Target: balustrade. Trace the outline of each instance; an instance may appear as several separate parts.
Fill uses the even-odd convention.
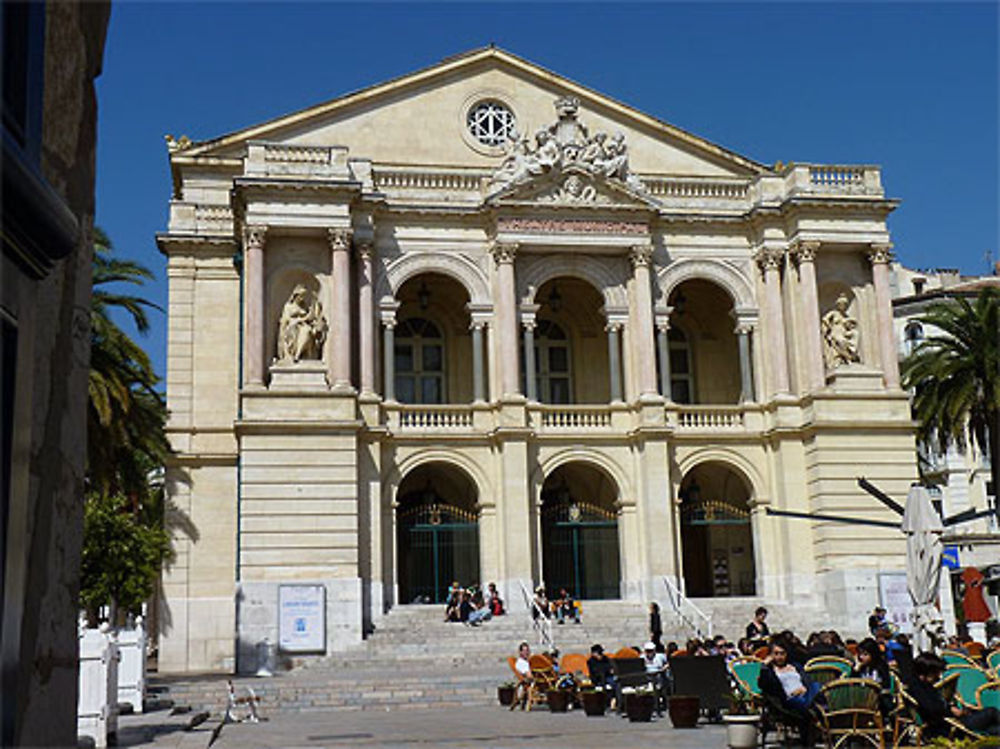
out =
[[[677,410],[677,428],[681,430],[741,430],[745,427],[744,410],[741,406],[680,406]]]
[[[390,423],[402,430],[467,430],[473,428],[473,411],[471,407],[460,405],[424,406],[420,405],[401,405],[392,408],[390,412]]]
[[[473,192],[479,192],[483,179],[489,176],[487,171],[446,171],[407,170],[375,167],[373,177],[377,190],[431,190]]]
[[[544,406],[539,409],[541,420],[541,428],[546,429],[564,429],[568,430],[579,429],[610,428],[612,421],[610,409],[604,408],[570,406]]]

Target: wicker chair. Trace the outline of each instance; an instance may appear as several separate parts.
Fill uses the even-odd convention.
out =
[[[821,699],[816,701],[821,704],[820,715],[826,746],[835,749],[856,739],[861,739],[880,749],[884,749],[884,732],[879,703],[881,688],[878,683],[867,679],[848,678],[831,681],[821,688]]]

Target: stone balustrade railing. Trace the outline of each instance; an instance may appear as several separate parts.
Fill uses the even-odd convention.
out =
[[[406,190],[430,190],[437,191],[479,193],[484,179],[488,178],[488,172],[484,170],[467,171],[419,170],[376,166],[373,171],[373,178],[376,189],[383,191]]]
[[[790,195],[803,194],[826,195],[854,195],[883,196],[879,167],[870,165],[836,165],[796,164],[785,172],[787,189]]]
[[[649,193],[658,198],[675,198],[685,200],[703,200],[741,202],[745,202],[749,195],[749,182],[729,180],[687,179],[651,177],[641,177],[642,182]]]
[[[612,427],[612,413],[610,407],[598,406],[540,406],[537,410],[538,423],[533,425],[544,430],[578,430],[607,429]]]
[[[473,410],[471,406],[459,405],[399,405],[386,406],[389,427],[401,431],[467,431],[473,428]]]
[[[676,413],[675,427],[679,430],[717,431],[724,430],[743,430],[745,426],[745,415],[743,406],[699,406],[684,405],[673,407],[668,412],[668,423],[672,421],[671,414]]]
[[[176,200],[171,202],[169,222],[171,232],[182,233],[216,234],[233,235],[233,212],[230,206],[225,204],[194,203]]]
[[[247,145],[245,172],[246,176],[287,176],[347,179],[351,176],[347,161],[348,149],[343,146],[319,146],[269,143],[258,141],[250,141]]]

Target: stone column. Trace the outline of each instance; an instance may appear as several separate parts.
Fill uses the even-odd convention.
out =
[[[656,321],[656,341],[660,364],[660,392],[667,401],[672,401],[671,369],[669,344],[670,314],[672,310],[668,308],[665,313],[657,316]]]
[[[894,389],[900,387],[900,377],[893,328],[893,319],[891,305],[891,296],[889,280],[889,264],[892,259],[892,245],[888,243],[872,244],[867,256],[872,264],[872,274],[875,293],[878,340],[885,387]]]
[[[358,268],[359,343],[360,365],[360,386],[362,394],[371,395],[375,391],[375,366],[373,264],[373,244],[369,240],[357,243]]]
[[[496,310],[498,345],[498,354],[500,358],[500,390],[501,398],[520,395],[519,383],[518,348],[516,294],[514,267],[514,261],[518,244],[495,242],[491,249],[498,273],[498,297]]]
[[[351,230],[343,228],[330,228],[327,233],[331,251],[332,297],[330,307],[332,342],[328,374],[330,383],[335,390],[351,390],[351,337],[350,280],[349,275],[350,261],[349,254]]]
[[[648,244],[633,246],[630,250],[629,257],[633,267],[633,286],[636,329],[631,336],[631,345],[636,347],[634,359],[637,367],[637,384],[640,397],[644,395],[655,395],[657,391],[654,350],[653,310],[649,267],[653,248]]]
[[[470,326],[472,337],[473,385],[474,402],[481,402],[485,400],[484,385],[483,332],[485,324],[483,321],[473,319]]]
[[[765,335],[770,374],[771,395],[789,392],[788,362],[786,344],[786,335],[781,291],[780,270],[783,254],[780,249],[762,249],[754,256],[765,279]]]
[[[264,249],[267,227],[260,225],[244,227],[244,253],[246,280],[246,334],[244,360],[246,364],[245,384],[250,387],[263,387],[266,368],[265,333],[266,310],[265,305],[265,276]]]
[[[383,397],[386,402],[395,401],[394,388],[394,330],[396,322],[396,309],[400,306],[396,303],[389,307],[383,306],[381,310],[381,321],[383,325]]]
[[[739,359],[741,379],[740,403],[750,402],[754,400],[753,385],[753,375],[750,342],[750,335],[753,329],[753,324],[738,319],[735,332],[738,337]]]
[[[622,326],[620,322],[614,321],[609,321],[606,326],[608,344],[610,385],[610,402],[618,402],[622,401],[621,362],[620,357],[620,333]]]
[[[521,320],[523,335],[525,380],[524,385],[525,394],[528,400],[533,401],[538,400],[537,385],[535,374],[536,364],[535,360],[534,339],[535,319],[533,314],[528,317],[523,315]]]
[[[822,347],[815,262],[815,255],[822,243],[814,240],[804,240],[798,242],[793,252],[794,257],[798,265],[801,293],[800,299],[805,337],[805,358],[807,383],[810,390],[821,389],[826,383]]]

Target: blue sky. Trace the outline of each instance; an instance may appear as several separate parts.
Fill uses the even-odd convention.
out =
[[[102,74],[98,80],[99,114],[97,217],[121,253],[147,264],[158,275],[147,294],[166,307],[165,260],[155,248],[154,235],[166,228],[170,183],[164,133],[201,140],[282,115],[432,64],[448,56],[491,43],[755,160],[881,164],[886,193],[904,202],[889,220],[898,257],[910,267],[958,267],[967,274],[987,271],[986,253],[998,251],[998,9],[997,3],[826,3],[502,4],[150,3],[122,1],[114,3]],[[166,315],[153,313],[153,330],[144,343],[160,375],[166,374]]]

